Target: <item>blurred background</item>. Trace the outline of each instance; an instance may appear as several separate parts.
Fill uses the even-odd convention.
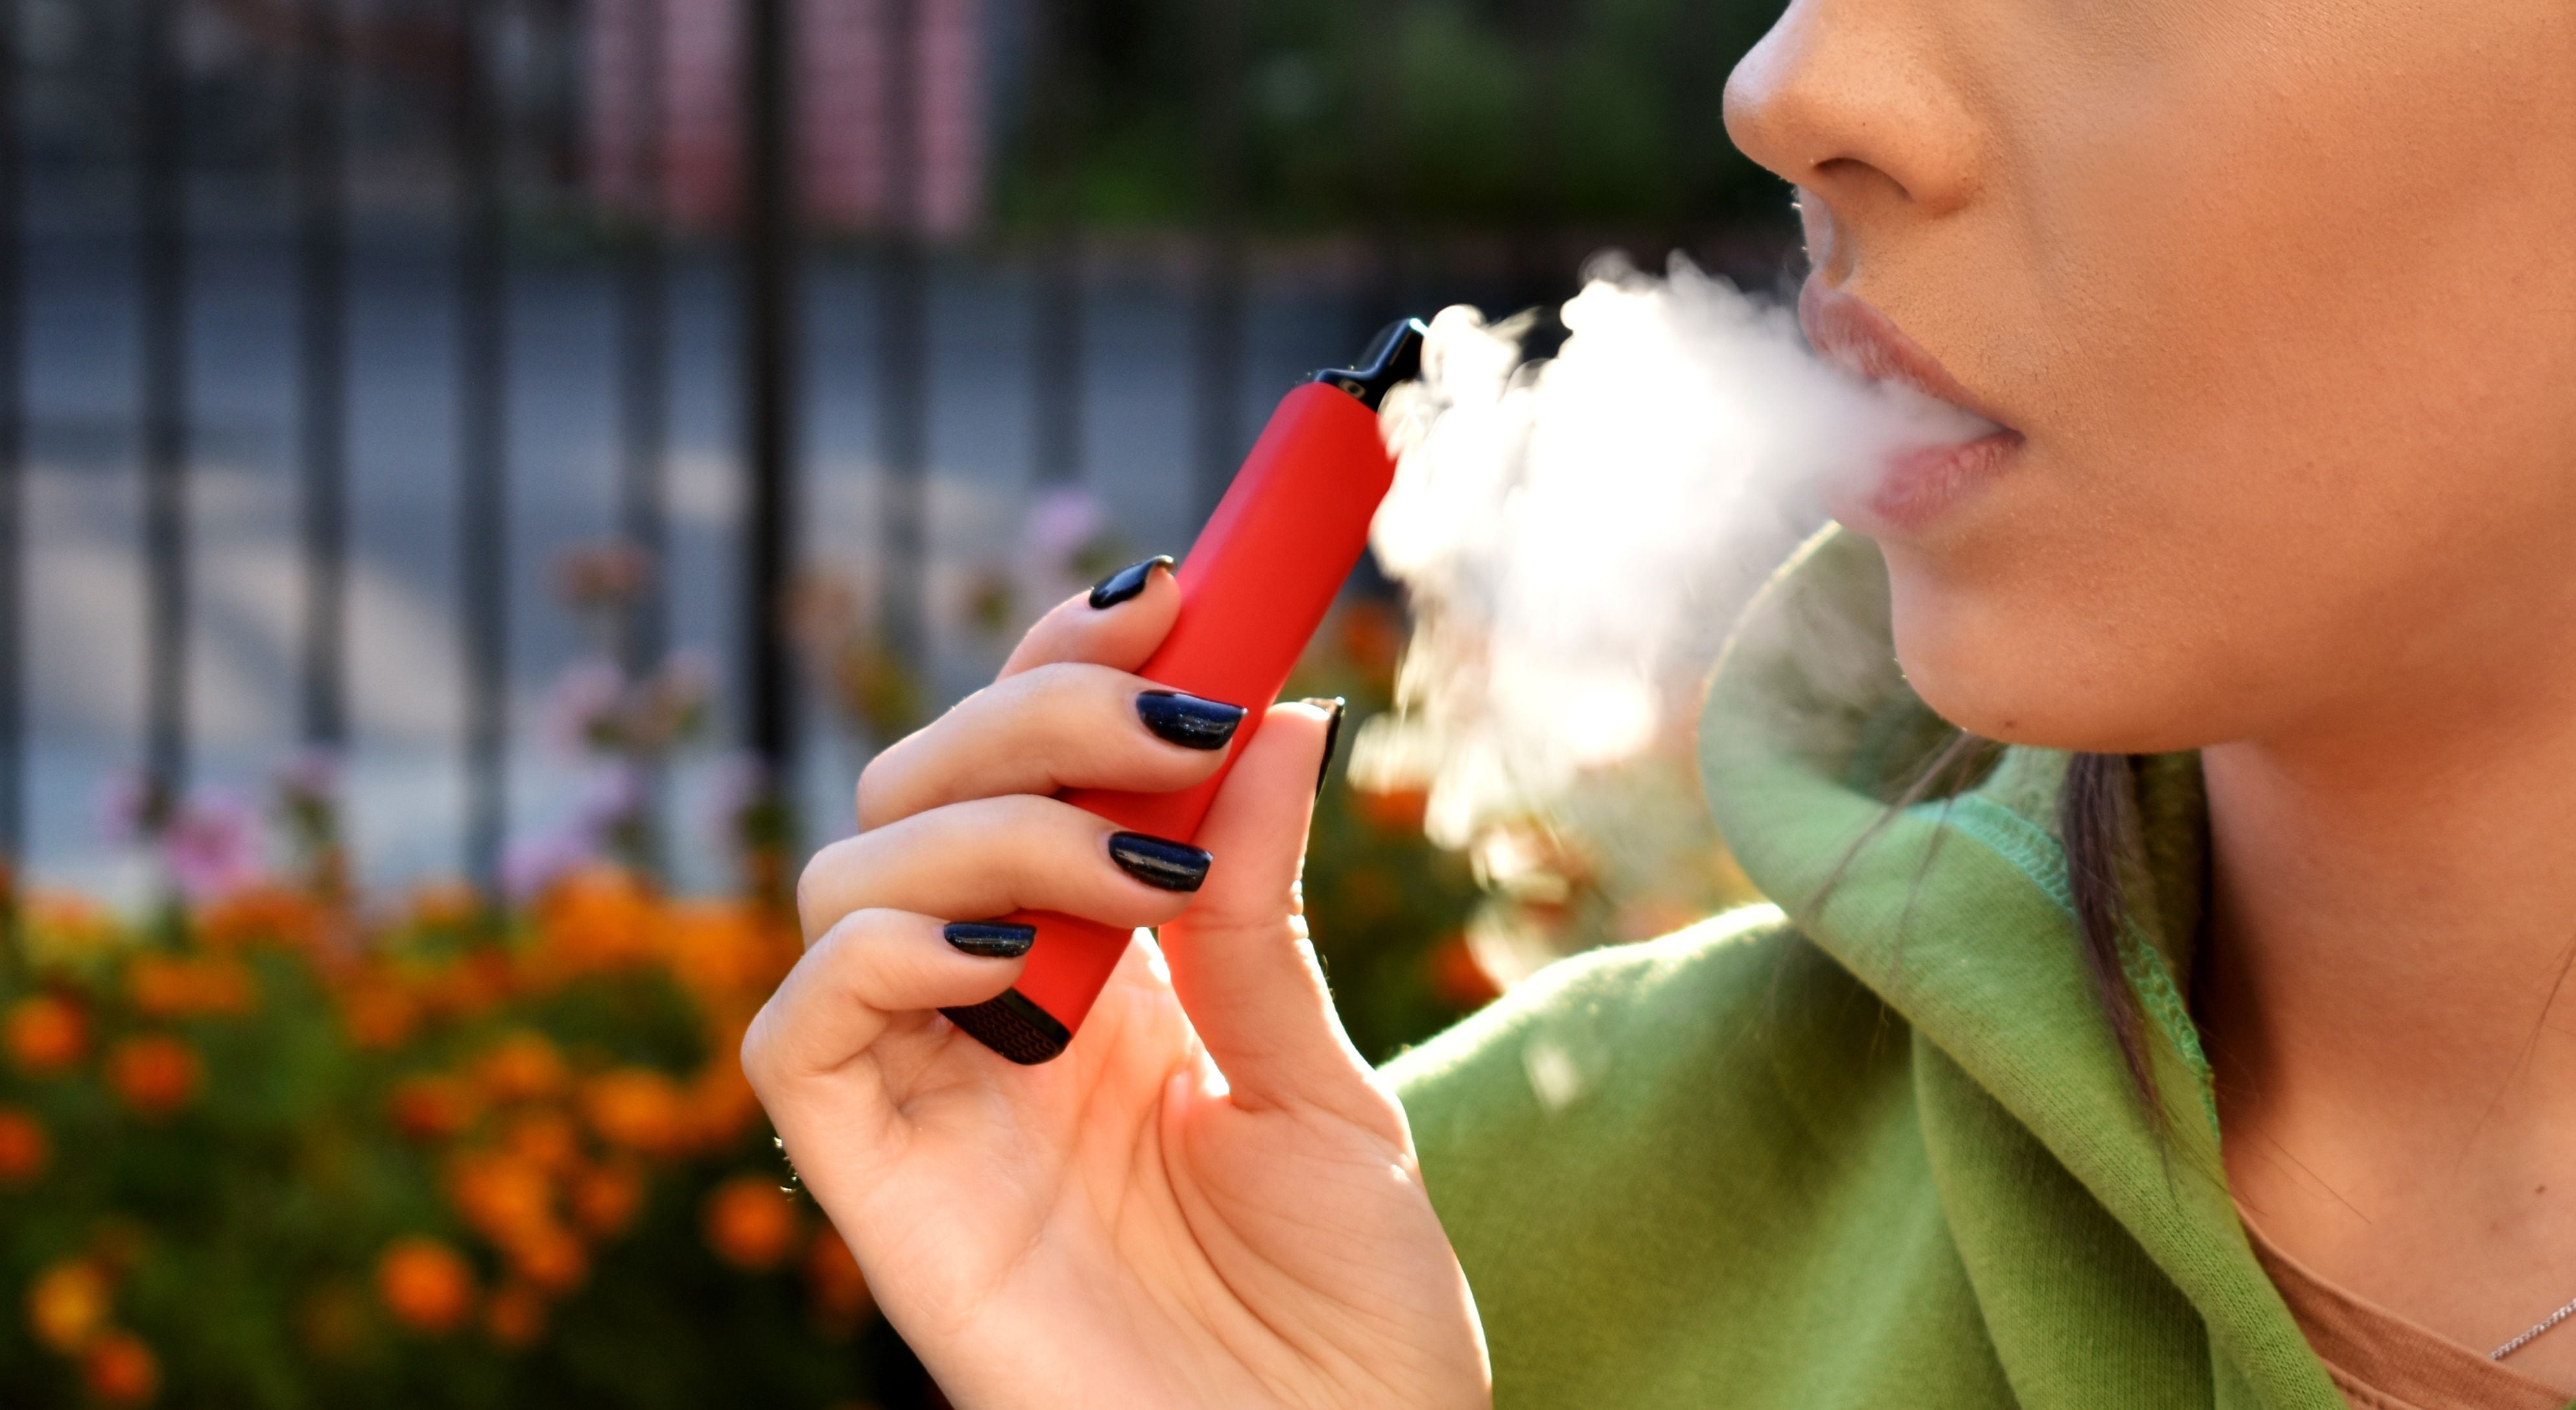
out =
[[[1552,308],[1605,251],[1653,268],[1675,250],[1752,288],[1781,285],[1795,244],[1784,191],[1730,151],[1719,112],[1724,75],[1778,6],[1744,0],[0,0],[0,854],[10,859],[0,1202],[0,1377],[25,1404],[935,1405],[812,1206],[787,1199],[731,1045],[796,945],[776,901],[806,851],[849,827],[849,784],[871,752],[982,682],[1038,612],[1123,561],[1184,549],[1280,394],[1407,312]],[[1422,844],[1418,797],[1335,789],[1315,849],[1317,927],[1356,1038],[1375,1056],[1436,1030],[1495,991],[1473,868]],[[1721,858],[1671,886],[1587,895],[1584,858],[1558,857],[1513,915],[1605,940],[1654,933],[1727,889]],[[1365,568],[1307,663],[1300,689],[1383,710],[1405,631],[1400,600]]]

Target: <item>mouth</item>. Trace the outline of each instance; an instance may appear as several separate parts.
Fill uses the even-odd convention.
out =
[[[1974,417],[1986,430],[1965,438],[1904,447],[1887,457],[1872,474],[1832,495],[1835,518],[1862,532],[1919,530],[2002,473],[2024,444],[2024,437],[1969,392],[1936,359],[1875,308],[1854,296],[1810,280],[1801,291],[1798,316],[1810,343],[1828,363],[1864,381],[1901,387]]]

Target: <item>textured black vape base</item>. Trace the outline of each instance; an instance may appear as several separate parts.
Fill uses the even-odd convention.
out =
[[[999,997],[978,1005],[940,1010],[960,1029],[1010,1061],[1026,1066],[1044,1063],[1062,1054],[1072,1035],[1052,1015],[1014,990],[1006,990]]]

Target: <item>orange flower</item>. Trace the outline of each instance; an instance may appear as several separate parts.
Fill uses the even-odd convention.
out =
[[[474,1294],[473,1274],[463,1257],[442,1241],[422,1236],[411,1236],[395,1241],[379,1258],[376,1281],[379,1295],[390,1313],[404,1325],[423,1332],[440,1335],[458,1326],[471,1310]]]
[[[588,1275],[588,1253],[579,1239],[550,1221],[517,1231],[505,1242],[505,1251],[515,1272],[528,1283],[552,1293],[564,1293],[578,1286]]]
[[[501,1135],[503,1148],[515,1157],[541,1169],[554,1177],[563,1177],[581,1162],[583,1151],[582,1135],[572,1119],[559,1111],[539,1109],[520,1112],[512,1117]]]
[[[658,948],[658,917],[650,895],[635,877],[621,871],[605,867],[585,869],[564,879],[548,893],[538,912],[541,943],[535,954],[541,969],[555,976],[631,966],[654,959]]]
[[[97,1337],[88,1348],[82,1359],[83,1379],[93,1395],[109,1405],[140,1405],[150,1400],[158,1390],[160,1377],[157,1359],[149,1348],[132,1334],[114,1329]]]
[[[470,1017],[488,1011],[508,997],[514,984],[507,957],[489,950],[472,953],[424,977],[417,990],[426,1009],[452,1017]]]
[[[1391,682],[1405,642],[1404,622],[1392,608],[1377,603],[1355,603],[1344,611],[1340,625],[1341,645],[1351,660],[1373,679],[1382,683]]]
[[[471,1126],[478,1112],[474,1092],[464,1083],[449,1077],[432,1074],[409,1077],[398,1084],[388,1099],[389,1114],[397,1130],[411,1139],[427,1142],[453,1138]]]
[[[507,1152],[479,1151],[460,1154],[449,1165],[448,1195],[468,1225],[497,1243],[504,1243],[527,1232],[553,1225],[553,1189],[544,1170]]]
[[[1423,826],[1427,813],[1428,793],[1420,789],[1399,787],[1385,790],[1354,789],[1351,794],[1356,811],[1371,825],[1382,831],[1403,833],[1417,831]]]
[[[411,995],[386,976],[379,975],[360,981],[340,993],[342,1019],[352,1043],[363,1050],[384,1051],[398,1047],[409,1037],[419,1018],[419,1005]]]
[[[59,995],[42,994],[23,999],[8,1012],[4,1037],[13,1060],[24,1073],[40,1076],[63,1071],[80,1061],[88,1049],[88,1022],[79,1008]]]
[[[1432,989],[1446,1002],[1457,1007],[1478,1007],[1500,995],[1501,987],[1484,968],[1462,936],[1452,936],[1434,949],[1428,957]]]
[[[250,971],[241,961],[226,954],[192,958],[147,954],[138,956],[127,966],[126,987],[138,1010],[149,1018],[166,1019],[206,1015],[243,1015],[256,1007],[256,988]]]
[[[592,1128],[607,1142],[646,1154],[675,1154],[687,1138],[689,1114],[681,1091],[666,1075],[648,1068],[627,1067],[601,1074],[584,1085],[584,1108]]]
[[[409,921],[414,926],[431,929],[457,929],[472,923],[481,917],[483,910],[483,897],[471,884],[460,880],[448,880],[423,885],[414,890],[409,901]]]
[[[532,1345],[543,1334],[546,1312],[545,1300],[536,1290],[521,1284],[511,1284],[497,1291],[487,1303],[485,1318],[486,1332],[499,1344],[514,1349]]]
[[[734,995],[763,999],[798,959],[802,948],[799,937],[769,909],[737,901],[697,901],[674,904],[669,909],[669,962],[676,978],[703,1001],[717,1001]]]
[[[167,1116],[190,1102],[202,1082],[202,1063],[195,1051],[173,1036],[149,1033],[120,1042],[107,1058],[110,1084],[136,1113],[151,1120]]]
[[[873,1305],[872,1296],[858,1264],[837,1232],[827,1224],[819,1228],[809,1243],[804,1264],[804,1272],[818,1317],[830,1328],[845,1330],[854,1327]]]
[[[576,1175],[569,1191],[574,1220],[593,1237],[604,1238],[620,1233],[628,1226],[642,1205],[645,1190],[643,1178],[631,1165],[615,1164],[588,1169]]]
[[[505,1036],[488,1049],[475,1066],[475,1078],[485,1092],[495,1103],[534,1100],[553,1095],[563,1087],[567,1074],[556,1046],[540,1034],[522,1030]]]
[[[731,1177],[708,1195],[703,1211],[704,1234],[708,1244],[722,1259],[746,1271],[761,1271],[778,1265],[793,1249],[798,1231],[798,1212],[774,1179],[755,1174]]]
[[[208,949],[243,949],[247,946],[289,946],[306,951],[320,949],[340,923],[327,905],[312,894],[271,882],[241,889],[206,906],[196,918],[196,938]]]
[[[36,1277],[27,1294],[28,1323],[39,1340],[60,1353],[73,1354],[84,1348],[104,1327],[111,1307],[112,1288],[105,1271],[87,1259],[72,1259],[53,1264]]]
[[[688,1092],[689,1121],[697,1144],[704,1149],[730,1148],[761,1113],[758,1098],[741,1069],[738,1057],[742,1037],[737,1033],[723,1037],[715,1047],[716,1056],[691,1083]]]
[[[32,1182],[44,1172],[50,1161],[50,1141],[44,1127],[31,1115],[13,1108],[0,1108],[0,1183],[22,1185]]]

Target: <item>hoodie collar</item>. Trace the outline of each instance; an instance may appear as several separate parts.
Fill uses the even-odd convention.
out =
[[[1747,876],[1815,942],[1974,1078],[2059,1158],[2211,1320],[2211,1333],[2257,1383],[2274,1383],[2284,1404],[2314,1370],[2275,1353],[2288,1315],[2248,1249],[2225,1184],[2206,1064],[2184,1000],[2205,875],[2206,815],[2196,755],[2158,756],[2141,767],[2142,851],[2128,860],[2131,934],[2123,966],[2149,1017],[2152,1059],[2167,1108],[2161,1136],[2139,1103],[2084,967],[2054,806],[2072,756],[2058,751],[2003,747],[1971,788],[1903,806],[1907,775],[1954,732],[1908,689],[1893,655],[1885,562],[1867,539],[1831,529],[1804,546],[1749,607],[1712,682],[1700,733],[1704,782],[1718,825]]]

